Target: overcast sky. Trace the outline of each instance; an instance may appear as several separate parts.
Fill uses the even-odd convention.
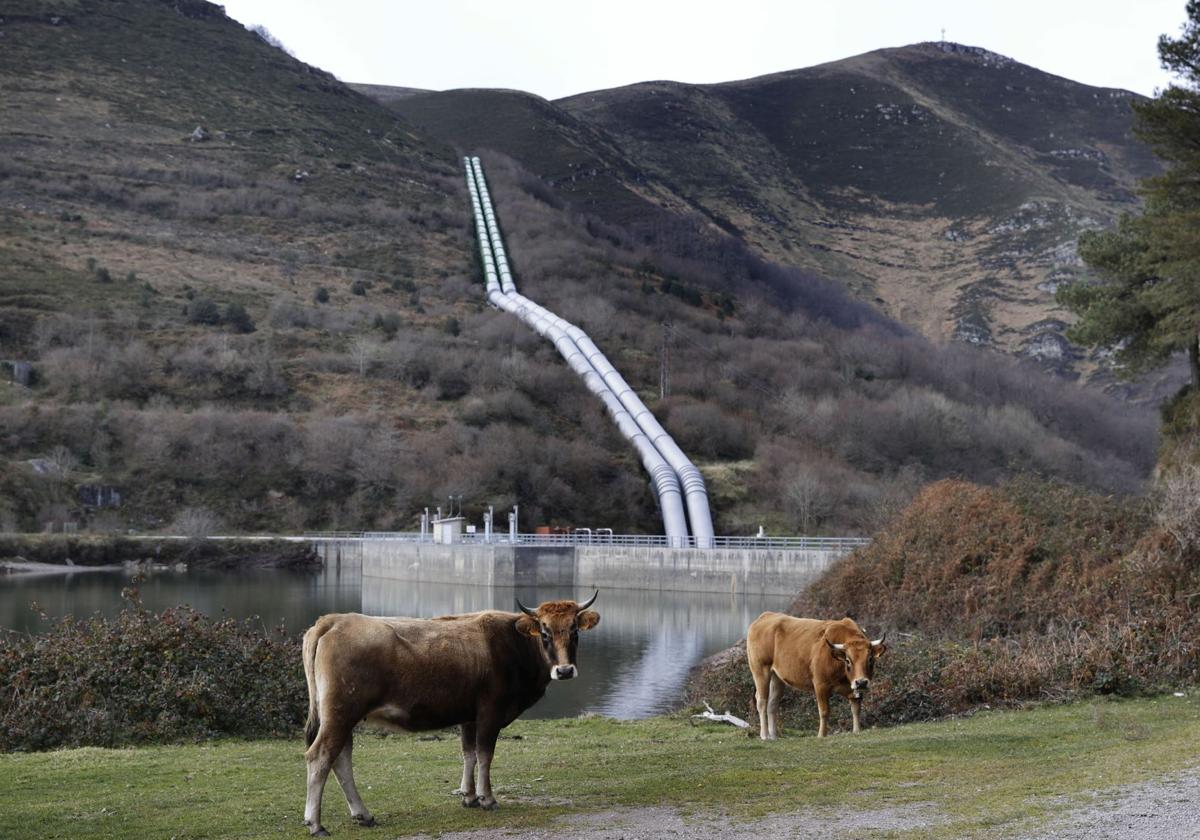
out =
[[[934,0],[925,3],[906,0],[761,0],[670,2],[651,0],[499,0],[487,3],[461,0],[223,0],[229,15],[246,24],[263,24],[299,58],[345,80],[440,90],[461,87],[504,87],[529,91],[550,98],[660,78],[688,82],[719,82],[809,66],[880,48],[939,39],[944,26],[946,40],[988,48],[1049,72],[1094,85],[1120,87],[1148,95],[1171,81],[1157,61],[1156,45],[1159,34],[1178,35],[1185,16],[1185,0]]]

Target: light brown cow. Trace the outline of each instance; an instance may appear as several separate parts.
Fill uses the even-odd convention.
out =
[[[835,692],[848,699],[851,706],[854,733],[860,732],[860,711],[862,695],[868,690],[876,659],[886,651],[883,637],[872,642],[851,618],[835,621],[798,618],[774,612],[763,612],[750,626],[747,636],[747,657],[756,688],[756,701],[760,722],[760,738],[772,741],[778,737],[777,714],[784,685],[814,692],[820,717],[818,737],[826,737],[830,695]]]
[[[420,731],[460,725],[464,772],[459,790],[464,807],[496,808],[490,781],[490,766],[499,731],[541,698],[550,681],[576,677],[578,633],[596,626],[601,616],[589,608],[596,596],[581,605],[569,600],[545,602],[534,611],[519,604],[523,613],[485,612],[431,619],[379,618],[355,614],[323,615],[304,635],[303,657],[310,702],[306,727],[307,795],[304,821],[314,836],[328,834],[321,824],[321,797],[331,768],[348,801],[353,821],[371,827],[376,823],[356,790],[352,770],[352,731],[363,719],[405,731]]]

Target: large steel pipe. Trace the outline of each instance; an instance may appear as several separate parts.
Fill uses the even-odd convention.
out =
[[[692,535],[699,547],[712,547],[714,535],[705,482],[700,472],[682,451],[615,368],[582,330],[533,302],[517,294],[479,157],[465,159],[466,166],[474,176],[477,187],[477,196],[483,207],[482,217],[490,239],[501,289],[504,294],[517,296],[531,308],[532,314],[523,318],[545,337],[552,326],[557,326],[587,359],[677,475],[682,486]]]
[[[601,399],[621,434],[632,443],[650,477],[659,501],[666,536],[675,544],[686,545],[688,534],[679,479],[674,467],[668,462],[563,327],[564,321],[530,300],[516,293],[499,233],[478,162],[467,159],[467,181],[472,200],[481,260],[484,271],[487,297],[492,304],[515,315],[553,343],[568,364],[584,381],[586,387]]]

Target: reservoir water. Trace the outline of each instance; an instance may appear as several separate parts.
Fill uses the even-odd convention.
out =
[[[788,596],[744,595],[609,589],[601,592],[595,606],[603,618],[598,627],[582,635],[579,652],[579,678],[550,685],[544,698],[525,717],[557,717],[596,713],[622,718],[642,717],[668,710],[677,703],[688,671],[700,660],[742,638],[749,623],[763,610],[786,608]],[[429,617],[487,609],[515,610],[515,598],[530,606],[552,598],[589,598],[591,591],[415,583],[362,577],[356,562],[330,562],[324,570],[308,574],[266,569],[252,572],[153,572],[138,583],[142,602],[152,611],[184,603],[210,616],[257,617],[268,627],[282,623],[298,634],[324,613],[341,612]],[[49,618],[70,615],[114,614],[122,607],[121,591],[133,582],[126,572],[82,572],[67,574],[0,576],[0,627],[32,632],[46,624],[30,606],[33,602]]]

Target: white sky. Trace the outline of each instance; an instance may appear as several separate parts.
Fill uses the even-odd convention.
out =
[[[688,82],[719,82],[809,66],[881,48],[938,39],[944,26],[947,40],[988,48],[1043,70],[1089,84],[1124,88],[1149,95],[1171,80],[1158,64],[1156,46],[1159,34],[1178,35],[1185,18],[1185,0],[825,0],[759,0],[668,2],[653,0],[495,0],[487,3],[467,0],[223,0],[229,15],[245,24],[263,24],[299,58],[344,80],[440,90],[461,87],[501,87],[525,90],[550,98],[648,80],[667,79]]]

